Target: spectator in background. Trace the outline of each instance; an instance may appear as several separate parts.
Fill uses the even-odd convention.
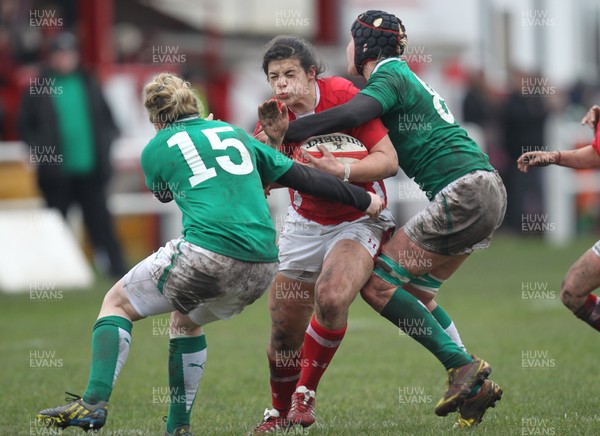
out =
[[[505,223],[512,230],[522,233],[522,224],[523,216],[529,214],[543,214],[543,191],[541,173],[531,174],[527,177],[518,170],[514,164],[521,155],[529,151],[546,151],[544,131],[548,111],[545,101],[552,91],[540,75],[527,75],[521,72],[512,72],[511,89],[505,100],[501,109],[502,117],[503,147],[510,163],[502,175],[507,189],[508,199]]]
[[[463,121],[466,123],[472,123],[476,124],[482,128],[486,128],[492,115],[492,105],[485,79],[485,76],[482,70],[471,72],[469,79],[468,86],[462,104]]]
[[[111,171],[109,153],[110,145],[119,133],[97,81],[79,68],[78,44],[74,35],[66,32],[60,34],[51,42],[48,67],[37,79],[31,78],[30,86],[24,94],[18,117],[18,128],[21,138],[28,144],[33,161],[37,162],[38,184],[48,207],[57,209],[65,216],[70,206],[75,203],[81,207],[85,224],[92,243],[99,254],[107,254],[109,262],[109,273],[114,276],[123,276],[127,271],[119,242],[116,237],[111,215],[108,210],[106,190]]]
[[[490,162],[493,166],[500,169],[506,166],[505,157],[499,144],[501,142],[500,125],[498,113],[499,109],[498,104],[497,94],[490,84],[483,70],[478,69],[470,72],[468,78],[467,86],[462,101],[462,118],[464,126],[468,133],[474,136],[479,145],[485,153],[489,156]]]

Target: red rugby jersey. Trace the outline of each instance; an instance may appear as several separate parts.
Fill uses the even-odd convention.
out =
[[[290,198],[293,207],[301,216],[324,225],[338,224],[347,221],[352,221],[362,217],[364,213],[345,205],[298,192],[290,189]],[[317,78],[318,91],[315,112],[319,112],[342,104],[352,99],[360,91],[349,81],[339,77]],[[374,146],[388,133],[381,120],[377,118],[359,127],[341,132],[359,139],[369,150]],[[383,181],[367,182],[354,184],[379,195],[387,202],[385,187]],[[283,152],[291,158],[301,143],[289,143],[284,145]],[[296,119],[296,115],[288,108],[289,118],[291,122]],[[261,125],[257,123],[255,135]]]
[[[600,123],[599,123],[596,129],[596,133],[592,143],[592,146],[597,153],[600,154]]]

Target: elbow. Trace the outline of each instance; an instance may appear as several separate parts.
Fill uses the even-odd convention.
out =
[[[163,204],[171,202],[173,200],[172,196],[171,198],[162,197],[158,196],[155,197]]]
[[[394,153],[393,158],[389,159],[388,162],[388,173],[387,177],[393,177],[397,175],[398,173],[399,165],[397,156],[395,152]]]
[[[398,173],[398,161],[396,160],[394,160],[392,165],[391,166],[390,164],[388,177],[393,177],[397,175]]]
[[[173,200],[173,196],[170,190],[165,190],[167,191],[154,191],[153,194],[157,200],[158,200],[162,203],[168,203],[172,201]]]
[[[398,168],[397,164],[394,168],[390,169],[390,171],[387,177],[395,177],[398,173]]]

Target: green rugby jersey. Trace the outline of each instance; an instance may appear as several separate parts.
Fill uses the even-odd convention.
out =
[[[176,203],[182,212],[183,236],[185,240],[209,250],[239,260],[251,262],[276,262],[278,255],[275,231],[265,198],[261,180],[275,181],[289,170],[293,161],[270,147],[250,137],[241,129],[220,121],[209,121],[199,118],[188,118],[160,130],[144,149],[140,158],[148,189],[156,192],[171,190]]]
[[[457,123],[441,97],[428,85],[412,72],[404,60],[397,58],[389,58],[379,62],[373,71],[365,88],[360,92],[379,101],[383,108],[381,117],[397,153],[400,166],[408,176],[415,179],[430,200],[444,187],[461,176],[476,170],[494,171],[487,156]]]

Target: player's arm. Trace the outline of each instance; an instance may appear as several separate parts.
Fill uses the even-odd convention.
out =
[[[382,106],[378,100],[369,96],[359,93],[349,101],[343,104],[327,110],[295,120],[290,123],[287,132],[272,129],[277,126],[263,125],[263,129],[267,135],[277,137],[285,135],[285,141],[290,142],[298,142],[311,136],[347,130],[357,127],[371,120],[380,116],[383,110]]]
[[[297,191],[318,197],[324,198],[352,206],[372,217],[377,217],[383,208],[384,204],[383,200],[378,196],[354,185],[343,182],[331,175],[316,169],[303,165],[294,162],[287,172],[286,172],[275,181],[279,184],[291,188]]]
[[[558,151],[535,151],[525,153],[519,157],[517,164],[520,171],[527,172],[530,167],[539,166],[547,166],[552,164],[577,169],[587,169],[600,168],[600,157],[591,144],[582,148],[576,150]]]
[[[254,141],[256,151],[264,158],[257,161],[259,174],[282,185],[301,192],[350,205],[372,217],[377,217],[384,206],[384,201],[380,197],[354,185],[346,183],[327,173],[294,162],[281,153],[267,147],[253,138],[249,137],[250,141]],[[269,120],[269,125],[283,126],[284,128],[280,135],[274,139],[282,139],[289,121],[287,117],[287,109],[284,104],[280,109],[275,101],[268,101],[259,107],[259,118],[263,125],[263,120]],[[274,169],[279,168],[287,168],[284,172],[271,177],[265,174],[268,168]],[[263,160],[272,164],[259,164]]]
[[[582,148],[575,150],[562,151],[558,157],[557,164],[558,165],[578,169],[587,169],[600,168],[600,156],[596,150],[590,145],[589,145]]]
[[[594,105],[588,111],[581,121],[582,125],[586,124],[597,132],[592,144],[576,150],[560,151],[552,151],[548,152],[542,151],[528,152],[519,157],[517,162],[519,170],[526,173],[531,166],[545,166],[553,164],[576,169],[593,169],[600,168],[600,130],[598,129],[600,117],[600,106]]]
[[[365,182],[378,180],[382,180],[386,178],[395,176],[398,172],[398,158],[395,150],[387,133],[384,137],[371,148],[368,156],[361,160],[350,165],[350,171],[349,182]]]

